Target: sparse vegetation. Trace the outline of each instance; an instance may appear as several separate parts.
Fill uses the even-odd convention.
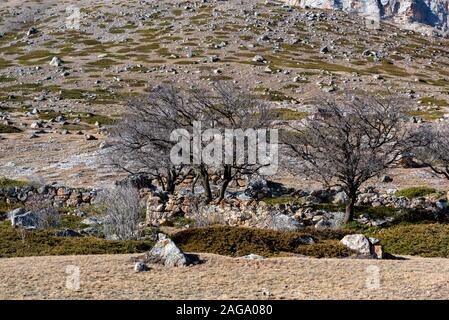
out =
[[[269,230],[265,230],[219,226],[213,226],[208,228],[194,228],[176,233],[172,238],[182,249],[188,252],[205,252],[231,256],[241,256],[253,253],[265,256],[270,256],[294,254],[303,254],[316,257],[338,257],[347,256],[352,253],[339,244],[337,240],[341,239],[349,231],[335,231],[327,230],[322,232],[311,230],[296,232],[280,232]],[[313,237],[317,243],[313,244],[304,244],[303,237]]]
[[[20,234],[19,230],[11,227],[9,222],[0,223],[0,257],[15,257],[34,256],[57,255],[113,254],[128,253],[140,253],[150,249],[154,243],[150,241],[110,241],[93,237],[69,238],[56,237],[54,231],[26,231],[25,238]]]
[[[405,197],[411,199],[420,197],[424,197],[431,194],[435,194],[439,192],[436,189],[423,186],[419,187],[412,187],[400,190],[401,191],[396,192],[396,196],[401,197]]]

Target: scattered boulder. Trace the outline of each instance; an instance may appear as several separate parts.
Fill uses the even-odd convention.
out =
[[[348,203],[349,199],[347,195],[344,191],[340,191],[334,195],[332,203],[342,205]]]
[[[389,183],[393,182],[393,178],[389,177],[391,176],[385,175],[381,178],[381,182],[384,183]]]
[[[340,242],[348,248],[356,252],[361,255],[365,255],[366,256],[371,255],[371,244],[368,238],[366,237],[362,234],[352,234],[350,235],[346,235]]]
[[[246,260],[262,260],[266,259],[265,257],[255,254],[250,254],[248,255],[240,257]]]
[[[255,62],[264,63],[266,60],[263,56],[257,55],[253,58],[253,60],[251,61]]]
[[[27,230],[35,230],[39,228],[39,217],[34,213],[30,211],[27,211],[23,209],[17,209],[12,211],[9,215],[11,220],[11,225],[14,227],[21,227]]]
[[[182,250],[178,248],[172,240],[163,234],[158,234],[158,241],[152,249],[145,254],[144,258],[145,262],[150,263],[162,264],[166,267],[176,267],[187,266],[191,264],[195,264],[196,260],[193,259],[193,256],[184,254]]]
[[[84,219],[80,222],[83,224],[92,226],[95,225],[102,225],[104,222],[104,220],[100,218],[96,217],[89,217]]]
[[[306,228],[305,227],[305,226],[294,218],[284,214],[277,214],[273,216],[272,221],[272,228],[273,230],[284,231],[294,231],[302,229]]]
[[[271,190],[268,185],[268,181],[265,179],[258,177],[257,178],[251,179],[248,184],[248,186],[244,192],[245,195],[253,199],[255,199],[259,200],[264,198],[271,197]]]
[[[363,257],[369,258],[380,259],[397,259],[393,255],[389,254],[384,251],[379,239],[375,238],[368,238],[362,234],[353,234],[351,235],[346,235],[340,242],[348,248],[354,251],[359,255]]]
[[[145,263],[140,261],[135,263],[134,270],[136,273],[148,271],[149,269]]]
[[[66,229],[61,231],[56,232],[56,236],[61,237],[82,237],[83,235],[76,231],[70,229]]]
[[[53,57],[50,63],[49,64],[49,65],[54,67],[58,67],[62,66],[63,62],[60,58],[56,57]]]

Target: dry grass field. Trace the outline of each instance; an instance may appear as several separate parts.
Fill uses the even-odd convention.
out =
[[[0,299],[449,299],[449,259],[411,257],[403,260],[316,259],[302,257],[272,258],[260,261],[248,261],[241,258],[232,258],[209,254],[200,254],[203,264],[191,267],[169,269],[158,266],[152,267],[150,271],[142,273],[134,273],[132,259],[136,255],[104,255],[39,257],[0,259]],[[80,287],[77,292],[66,288],[67,275],[66,269],[70,264],[80,267]],[[379,267],[380,283],[378,288],[368,288],[371,266]]]

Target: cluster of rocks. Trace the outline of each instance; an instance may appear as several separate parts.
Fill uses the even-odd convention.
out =
[[[34,201],[38,200],[47,203],[52,206],[57,208],[66,207],[80,207],[80,208],[88,206],[94,202],[97,192],[94,190],[71,188],[45,185],[46,186],[39,186],[27,185],[29,186],[5,188],[0,188],[0,200],[4,200],[8,204],[26,204],[30,201]]]
[[[53,223],[52,227],[58,227],[58,213],[47,209],[34,210],[30,210],[23,208],[18,208],[10,211],[5,215],[0,216],[0,220],[9,220],[12,226],[26,230],[40,230],[47,229]],[[95,236],[100,236],[101,234],[99,226],[103,225],[105,218],[93,217],[82,219],[81,224],[89,226],[78,230],[66,229],[60,230],[55,232],[55,235],[59,237],[72,237]],[[79,216],[84,216],[85,214],[81,210],[76,210],[73,212]]]
[[[348,200],[346,194],[338,188],[328,189],[319,189],[311,191],[294,191],[284,195],[285,202],[272,204],[260,200],[270,198],[273,192],[266,183],[259,181],[258,187],[254,184],[250,185],[245,191],[232,193],[219,203],[211,203],[206,206],[198,203],[198,197],[190,193],[185,193],[172,195],[161,192],[150,192],[147,203],[146,222],[151,225],[160,225],[180,216],[191,220],[198,226],[204,226],[214,224],[219,224],[280,230],[297,230],[312,226],[317,229],[338,228],[343,224],[344,212],[319,209],[313,209],[320,204],[328,204],[332,203],[339,207],[343,206]],[[410,199],[392,194],[382,194],[374,188],[370,187],[363,189],[355,206],[370,207],[387,207],[399,210],[418,209],[434,215],[447,212],[447,200],[430,196]],[[366,225],[382,227],[389,225],[395,218],[390,217],[372,217],[368,212],[356,217],[358,222]]]

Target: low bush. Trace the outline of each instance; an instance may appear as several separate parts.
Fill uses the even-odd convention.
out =
[[[433,194],[439,192],[435,189],[431,188],[422,186],[423,187],[412,187],[404,189],[397,191],[395,195],[398,197],[405,197],[411,199],[413,198],[424,197],[428,195]]]
[[[18,133],[22,132],[22,130],[16,127],[2,124],[0,124],[0,133]]]
[[[0,189],[12,188],[17,187],[23,187],[29,185],[29,182],[25,181],[9,179],[4,177],[0,177]]]
[[[97,254],[112,254],[141,253],[151,249],[154,243],[148,240],[112,241],[91,237],[84,237],[70,238],[56,237],[54,231],[28,231],[12,228],[9,221],[8,221],[0,224],[0,257],[13,257],[34,256],[57,255],[74,255]]]
[[[221,226],[215,226],[206,228],[194,228],[185,230],[177,233],[172,237],[173,241],[177,244],[184,250],[190,252],[205,252],[236,257],[253,253],[268,257],[290,253],[291,254],[302,254],[317,257],[338,257],[347,256],[352,253],[338,242],[340,239],[350,232],[346,230],[327,230],[319,231],[314,229],[310,229],[294,232],[282,232],[270,230]],[[303,244],[302,239],[306,236],[310,236],[315,240],[315,244]]]

